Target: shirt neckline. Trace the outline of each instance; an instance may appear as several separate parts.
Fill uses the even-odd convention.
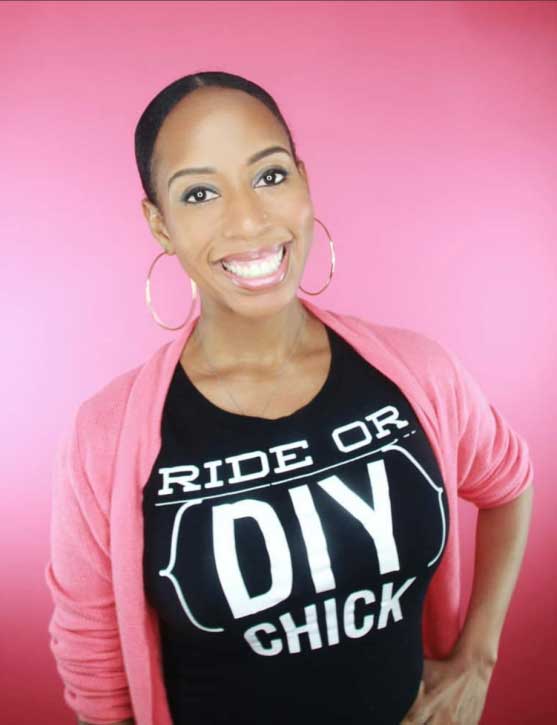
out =
[[[206,414],[218,419],[221,424],[236,427],[243,425],[248,427],[259,426],[275,427],[291,423],[307,415],[316,413],[322,406],[329,393],[337,385],[340,375],[341,369],[337,335],[327,324],[323,323],[327,333],[330,352],[330,362],[327,376],[323,384],[312,399],[292,413],[273,419],[231,412],[219,407],[207,398],[194,384],[179,360],[176,366],[173,378],[173,388],[179,399],[189,401],[194,400],[196,406]]]

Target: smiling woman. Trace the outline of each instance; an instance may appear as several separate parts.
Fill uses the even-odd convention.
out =
[[[277,390],[276,374],[290,361],[292,374],[302,374],[301,364],[310,352],[321,349],[324,376],[328,367],[328,347],[324,328],[315,317],[308,318],[296,293],[312,242],[314,214],[304,163],[298,158],[292,135],[274,99],[261,87],[232,73],[206,72],[179,79],[159,93],[145,109],[136,127],[135,144],[137,164],[145,195],[141,203],[152,234],[168,255],[175,255],[191,281],[194,294],[199,290],[201,312],[194,335],[185,347],[181,361],[194,378],[207,368],[206,358],[210,359],[222,385],[247,374],[257,386],[235,391],[239,410],[262,413],[261,403]],[[293,351],[293,341],[299,338],[299,346]],[[287,389],[287,377],[280,383]],[[290,399],[294,407],[300,400]]]
[[[167,255],[175,255],[200,296],[201,312],[143,364],[119,376],[82,404],[57,461],[48,583],[57,605],[50,624],[51,646],[64,681],[66,701],[85,723],[155,725],[356,723],[398,725],[405,720],[443,725],[463,706],[459,725],[476,725],[495,656],[499,634],[525,542],[528,500],[521,495],[533,480],[527,446],[492,406],[456,357],[424,334],[313,306],[296,294],[313,238],[313,208],[306,171],[275,101],[258,85],[230,73],[206,72],[179,79],[157,94],[140,117],[135,137],[137,163],[145,195],[140,204],[151,234]],[[478,534],[478,582],[466,626],[460,630],[458,496],[498,512],[482,512]]]

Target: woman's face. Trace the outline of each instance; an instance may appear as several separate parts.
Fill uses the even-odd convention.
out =
[[[175,253],[187,274],[197,283],[204,306],[224,306],[237,313],[264,315],[277,311],[293,299],[300,283],[306,259],[312,243],[314,212],[303,162],[296,166],[291,153],[287,134],[280,123],[264,104],[246,93],[232,89],[200,88],[181,101],[165,119],[156,141],[153,158],[153,179],[159,204],[158,209],[146,199],[142,200],[143,211],[155,237],[168,253]],[[254,292],[240,288],[226,275],[219,260],[226,256],[266,247],[292,240],[289,251],[288,270],[284,281],[265,292]],[[276,151],[250,163],[250,157],[273,146],[281,146],[286,152]],[[181,173],[194,167],[213,167],[214,173],[199,170],[192,173]]]

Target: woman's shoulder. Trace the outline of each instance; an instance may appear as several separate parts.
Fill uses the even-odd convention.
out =
[[[97,505],[107,516],[110,506],[113,465],[131,391],[138,376],[146,363],[142,363],[115,376],[78,404],[59,439],[57,460],[70,462],[72,474],[68,480],[84,501],[87,497],[87,491],[92,492]],[[60,474],[61,480],[66,474]],[[57,485],[64,485],[63,480]]]
[[[353,334],[371,344],[381,345],[386,353],[411,370],[417,377],[426,379],[432,376],[437,377],[451,377],[455,371],[454,362],[455,354],[449,346],[428,334],[413,328],[381,323],[359,315],[333,312],[333,316]]]
[[[81,427],[86,427],[90,433],[93,428],[112,428],[121,417],[124,411],[132,387],[144,363],[125,371],[112,378],[79,404],[77,414]]]
[[[84,460],[111,460],[116,450],[133,388],[140,382],[145,386],[156,382],[156,367],[160,362],[169,343],[167,343],[158,349],[145,361],[116,375],[103,384],[77,405],[70,426],[70,430],[79,442]]]
[[[83,425],[89,425],[94,427],[99,424],[103,427],[111,427],[119,421],[124,412],[132,389],[140,377],[147,385],[150,381],[154,382],[157,375],[157,370],[168,348],[172,344],[167,342],[152,353],[149,357],[139,364],[116,375],[101,386],[92,394],[83,400],[79,406],[79,412]]]

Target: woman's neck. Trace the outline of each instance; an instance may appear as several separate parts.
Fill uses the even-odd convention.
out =
[[[295,298],[288,306],[271,316],[260,316],[246,317],[220,309],[207,311],[203,308],[191,338],[193,344],[189,354],[199,357],[202,361],[208,358],[212,368],[223,373],[239,370],[246,374],[273,372],[285,364],[295,353],[299,353],[306,341],[308,329],[311,325],[311,316],[299,299]]]

